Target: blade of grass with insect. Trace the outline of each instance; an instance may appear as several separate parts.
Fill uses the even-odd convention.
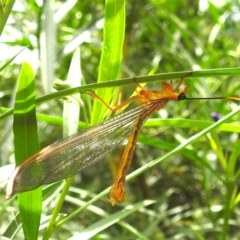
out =
[[[17,168],[9,181],[7,188],[7,198],[18,192],[30,190],[26,179],[31,179],[32,189],[41,185],[61,180],[71,176],[100,160],[108,153],[126,142],[127,143],[120,162],[117,176],[110,192],[110,200],[113,205],[122,201],[125,194],[125,179],[127,171],[131,161],[141,127],[145,120],[154,112],[160,109],[170,100],[176,101],[185,100],[198,100],[203,98],[186,98],[187,86],[180,90],[179,89],[183,81],[183,77],[174,89],[172,84],[162,83],[162,91],[148,91],[144,88],[134,96],[114,108],[112,108],[91,91],[90,95],[96,98],[112,110],[117,110],[135,100],[139,103],[139,107],[133,109],[121,114],[117,115],[111,119],[89,129],[81,134],[75,134],[68,138],[47,147],[26,160],[24,164]],[[30,171],[36,164],[47,170],[38,178],[31,175]],[[237,97],[227,97],[224,99],[239,100]],[[67,161],[68,164],[63,164]]]
[[[152,82],[168,80],[181,78],[181,77],[186,75],[191,74],[191,78],[204,77],[215,76],[213,77],[222,76],[233,76],[240,75],[240,68],[227,68],[223,69],[209,69],[196,71],[192,71],[176,72],[159,74],[142,76],[137,77],[139,83],[148,83]],[[130,84],[134,84],[133,78],[129,77],[124,79],[111,81],[102,82],[100,83],[90,84],[83,86],[73,88],[64,90],[46,95],[42,97],[36,99],[36,104],[40,104],[54,99],[65,98],[63,97],[73,95],[86,90],[93,90],[105,88],[114,87],[125,86]],[[0,115],[0,120],[1,120],[13,114],[13,108]],[[229,79],[224,79],[225,82]]]
[[[221,119],[219,121],[212,124],[198,133],[192,136],[180,144],[163,156],[162,156],[147,163],[138,169],[128,175],[126,179],[129,181],[134,179],[141,174],[156,166],[171,156],[179,152],[180,151],[184,151],[184,148],[200,139],[202,137],[213,130],[216,129],[223,123],[232,117],[240,112],[240,108],[238,107],[237,109],[231,112],[227,115]],[[96,196],[97,197],[94,197],[90,200],[84,205],[83,206],[67,216],[63,219],[59,220],[57,224],[56,223],[56,228],[60,227],[60,226],[76,216],[82,211],[95,202],[104,196],[109,192],[110,188],[107,188]],[[195,160],[200,162],[202,166],[203,165],[206,166],[215,176],[221,180],[219,177],[209,165],[209,163],[205,163],[205,161],[203,161],[198,156]]]

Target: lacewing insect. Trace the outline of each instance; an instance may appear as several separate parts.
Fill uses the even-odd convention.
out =
[[[236,97],[197,98],[188,98],[186,95],[188,88],[186,85],[181,91],[180,89],[184,78],[183,77],[174,89],[172,81],[169,84],[165,82],[161,83],[162,91],[149,91],[144,88],[135,81],[137,85],[142,90],[136,91],[136,95],[128,99],[116,107],[112,107],[107,104],[92,91],[83,91],[99,101],[113,111],[120,109],[133,101],[137,101],[138,107],[119,114],[103,122],[84,131],[71,136],[48,146],[44,148],[27,159],[15,169],[9,179],[6,189],[6,199],[10,198],[17,193],[31,190],[43,185],[53,183],[65,179],[74,175],[94,164],[103,158],[109,153],[121,146],[126,144],[120,161],[116,178],[110,191],[110,200],[113,205],[122,201],[125,194],[125,180],[128,169],[131,162],[136,145],[139,133],[142,126],[149,116],[160,109],[169,101],[212,99],[227,99],[240,101],[240,98]]]

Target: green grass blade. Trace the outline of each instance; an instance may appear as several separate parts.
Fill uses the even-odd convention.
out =
[[[64,137],[70,136],[71,135],[77,132],[80,109],[77,103],[67,100],[64,101],[63,116],[63,133]],[[66,179],[64,183],[64,185],[53,213],[48,226],[44,234],[43,239],[49,239],[52,233],[55,229],[55,224],[56,220],[64,202],[66,196],[70,187],[74,177],[69,177],[71,178]],[[81,85],[80,81],[81,77],[80,58],[80,49],[78,48],[75,52],[73,56],[68,74],[67,81],[67,82],[72,87]]]
[[[18,89],[16,94],[16,98],[14,108],[14,120],[13,127],[14,137],[15,157],[16,165],[18,165],[30,156],[39,150],[39,145],[38,141],[37,128],[36,116],[35,107],[35,88],[34,75],[33,71],[31,67],[28,63],[23,63],[21,71],[19,76],[18,83]],[[21,219],[23,227],[24,233],[26,239],[37,239],[38,235],[38,230],[40,222],[41,210],[42,198],[41,191],[41,187],[32,191],[18,194],[18,200]]]
[[[1,66],[0,67],[0,73],[2,71],[10,65],[22,51],[26,49],[24,48],[21,49],[21,50],[12,57],[5,63]]]
[[[171,119],[153,118],[155,119],[150,119],[143,125],[146,127],[161,127],[161,126],[185,128],[193,128],[197,127],[199,129],[204,129],[212,125],[213,122],[204,120],[186,119],[175,118]],[[220,125],[216,128],[220,131],[227,132],[234,132],[238,133],[240,132],[240,128],[239,124],[235,123],[225,123]]]
[[[8,239],[15,239],[15,237],[21,229],[22,227],[20,216],[19,212],[18,214],[16,214],[14,218],[8,226],[4,233],[3,232],[3,236],[7,238]]]
[[[216,128],[220,125],[225,121],[236,114],[240,112],[240,108],[238,108],[227,115],[217,122],[213,124],[207,128],[194,135],[172,150],[170,151],[162,157],[155,159],[136,170],[127,176],[128,181],[135,178],[142,173],[147,171],[151,168],[155,166],[172,155],[178,152],[183,149],[190,144],[196,141],[201,137],[205,135],[212,130]],[[107,188],[96,196],[94,197],[84,205],[80,208],[75,211],[65,218],[57,223],[56,227],[58,227],[67,222],[72,218],[78,214],[92,204],[104,196],[109,193],[110,188]],[[213,172],[213,170],[203,162],[201,163],[209,169],[209,170]]]
[[[237,108],[237,109],[231,112],[227,115],[217,122],[213,124],[207,128],[203,130],[189,138],[174,149],[170,151],[162,157],[156,159],[146,164],[127,176],[127,180],[128,180],[132,179],[151,168],[154,166],[155,166],[167,158],[176,153],[190,144],[196,141],[201,137],[205,135],[211,131],[216,128],[224,122],[236,114],[240,112],[240,107]]]
[[[4,0],[0,1],[0,37],[6,24],[8,18],[10,14],[14,4],[15,0]]]
[[[102,53],[100,62],[100,66],[98,80],[99,83],[105,81],[116,79],[118,79],[121,68],[121,64],[123,44],[124,39],[125,25],[125,0],[107,0],[105,7],[104,34]],[[106,107],[102,104],[94,100],[94,104],[92,114],[92,124],[96,124],[102,120],[106,111]],[[102,89],[96,92],[105,102],[110,103],[113,97],[115,91],[109,88],[107,89]]]
[[[44,4],[41,22],[40,43],[41,49],[40,47],[41,64],[42,82],[45,93],[49,93],[51,91],[54,77],[54,69],[56,50],[55,51],[56,45],[56,25],[54,21],[54,15],[51,1],[45,1]]]
[[[84,240],[90,239],[97,234],[107,228],[120,220],[125,218],[135,212],[140,210],[142,208],[150,205],[154,203],[156,201],[149,200],[145,200],[141,202],[133,205],[130,205],[119,211],[109,216],[108,216],[101,220],[93,224],[88,228],[85,229],[80,233],[70,238],[69,240],[75,240],[79,239]]]
[[[137,79],[138,83],[147,83],[174,79],[178,79],[187,74],[191,74],[191,76],[186,78],[186,79],[190,78],[192,80],[187,80],[187,83],[191,82],[194,78],[203,77],[216,76],[214,77],[221,76],[231,76],[240,75],[240,68],[223,68],[221,69],[210,69],[195,71],[174,72],[168,73],[159,74],[143,76],[138,76]],[[133,78],[127,78],[113,81],[109,81],[82,86],[68,89],[46,95],[35,100],[37,104],[39,104],[55,99],[63,98],[67,96],[79,93],[79,91],[90,90],[103,89],[113,87],[118,87],[131,84],[135,84]],[[0,114],[0,120],[1,120],[9,116],[13,113],[12,109]],[[222,79],[222,81],[226,81],[230,79]]]

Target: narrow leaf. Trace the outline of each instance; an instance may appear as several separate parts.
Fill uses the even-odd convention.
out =
[[[34,75],[33,71],[31,67],[28,63],[23,63],[21,71],[19,76],[18,83],[18,89],[16,95],[14,110],[14,120],[13,127],[14,137],[15,157],[16,165],[18,165],[34,153],[39,150],[37,130],[36,114],[35,109],[35,90]],[[19,209],[25,237],[25,239],[30,239],[32,240],[37,239],[41,213],[41,189],[39,188],[33,191],[22,193],[18,195]]]
[[[122,53],[124,37],[125,29],[125,0],[107,0],[105,7],[104,35],[102,53],[99,72],[98,82],[100,82],[117,79],[119,75],[121,67]],[[92,124],[95,124],[101,121],[106,111],[106,107],[102,104],[96,101],[94,103],[92,114]],[[108,103],[111,101],[114,95],[113,90],[109,88],[105,89],[97,90],[97,93],[102,99]]]
[[[110,216],[108,216],[101,220],[93,224],[88,228],[85,229],[78,234],[70,238],[69,240],[75,240],[79,239],[84,240],[90,239],[97,234],[120,220],[125,218],[135,212],[136,212],[142,208],[150,205],[155,203],[155,201],[149,200],[145,200],[143,201],[133,205],[128,206],[124,209]]]

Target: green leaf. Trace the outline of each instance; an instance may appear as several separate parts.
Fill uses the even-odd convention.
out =
[[[107,0],[105,7],[104,34],[102,53],[100,62],[100,66],[98,80],[99,83],[105,81],[113,80],[118,78],[121,68],[121,64],[123,45],[125,29],[125,0]],[[106,106],[96,101],[94,103],[92,114],[92,124],[96,124],[102,120],[106,111]],[[112,99],[116,96],[114,89],[107,88],[109,89],[103,89],[96,91],[97,95],[101,97],[106,103],[110,103]]]
[[[0,37],[2,33],[2,32],[4,28],[8,18],[10,14],[15,1],[16,0],[4,0],[0,1]]]
[[[4,65],[0,66],[0,73],[2,71],[13,62],[13,59],[14,61],[16,57],[24,50],[26,49],[24,48],[22,48],[22,49],[7,61]]]
[[[34,74],[32,69],[30,65],[25,62],[22,66],[18,81],[18,88],[17,90],[14,108],[14,120],[13,127],[14,137],[15,157],[16,165],[20,164],[26,159],[33,154],[39,150],[39,145],[38,141],[37,128],[36,116],[35,107],[35,89]],[[38,230],[40,222],[41,210],[42,198],[41,191],[41,187],[32,191],[18,194],[18,199],[20,214],[24,232],[25,239],[37,239],[38,235]]]

